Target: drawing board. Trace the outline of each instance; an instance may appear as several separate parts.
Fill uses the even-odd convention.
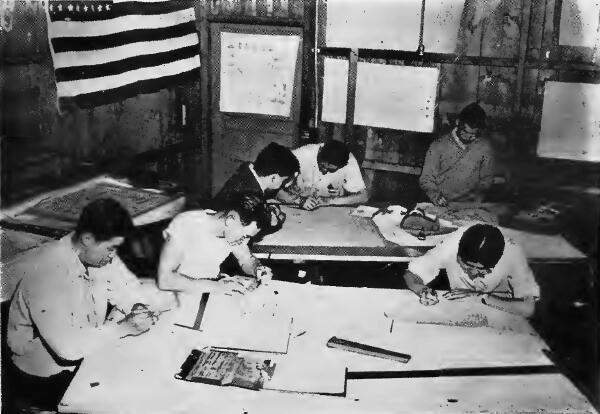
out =
[[[260,245],[291,246],[363,247],[383,247],[385,244],[377,229],[370,219],[350,215],[353,208],[335,207],[325,207],[312,211],[308,211],[288,206],[282,206],[282,210],[287,217],[282,229],[275,233],[265,236]]]

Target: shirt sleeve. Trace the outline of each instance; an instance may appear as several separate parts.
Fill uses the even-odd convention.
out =
[[[514,298],[532,297],[538,299],[540,298],[540,289],[535,279],[535,277],[527,261],[526,256],[522,248],[516,244],[513,240],[509,239],[506,242],[508,247],[507,252],[509,256],[508,258],[509,268],[507,276],[507,282]]]
[[[419,182],[420,186],[431,201],[436,200],[440,194],[440,191],[438,187],[439,165],[439,157],[436,148],[436,140],[430,146],[426,154]]]
[[[356,159],[351,153],[348,163],[349,164],[345,167],[346,171],[343,187],[347,192],[352,193],[357,193],[361,191],[365,190],[366,187],[362,176],[360,168]]]
[[[29,290],[29,292],[24,299],[29,310],[31,319],[37,328],[46,345],[60,358],[67,361],[76,361],[108,342],[115,341],[119,338],[119,332],[115,325],[106,325],[96,326],[89,316],[92,311],[87,302],[79,293],[74,283],[67,280],[58,281],[52,277],[53,288],[47,289],[40,282],[33,293]],[[36,292],[51,291],[55,293],[51,295]]]
[[[495,172],[495,159],[494,152],[491,146],[487,145],[487,148],[483,155],[480,167],[480,171],[479,184],[481,189],[488,189],[492,184]]]
[[[422,256],[414,259],[409,263],[408,270],[422,279],[425,284],[430,282],[437,277],[441,269],[445,268],[450,249],[450,240],[446,239],[441,242]]]

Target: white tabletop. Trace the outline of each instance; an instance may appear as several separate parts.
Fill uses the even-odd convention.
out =
[[[327,371],[346,369],[356,375],[377,373],[392,374],[410,374],[411,378],[348,380],[346,397],[291,393],[267,390],[256,391],[186,382],[173,378],[191,350],[209,345],[201,332],[176,326],[172,323],[186,316],[172,310],[147,334],[123,340],[85,358],[58,408],[63,412],[157,412],[281,412],[282,407],[292,412],[397,412],[399,407],[406,412],[435,411],[448,398],[458,399],[460,403],[448,403],[447,411],[460,406],[459,411],[471,410],[477,404],[488,410],[537,407],[559,412],[571,407],[581,411],[590,410],[590,405],[565,377],[559,374],[460,376],[419,378],[421,370],[444,370],[470,367],[497,368],[548,367],[550,372],[554,368],[542,351],[546,344],[531,330],[527,332],[521,328],[516,332],[501,326],[475,328],[416,323],[423,308],[412,293],[406,291],[313,286],[273,282],[259,293],[260,302],[276,300],[282,308],[295,311],[288,353],[278,358],[283,363],[287,360],[305,361],[307,368],[299,370],[298,376],[306,376],[305,381],[316,381],[317,375],[327,376]],[[326,341],[333,335],[410,354],[413,358],[406,364],[325,347]],[[398,305],[406,310],[403,316],[393,321],[382,314],[390,309],[397,313]],[[474,399],[465,394],[465,386],[480,390]],[[453,304],[441,302],[440,310]],[[189,297],[183,301],[200,301]]]

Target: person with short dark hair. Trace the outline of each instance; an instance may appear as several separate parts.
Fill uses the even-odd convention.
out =
[[[272,277],[271,269],[263,265],[251,254],[247,242],[263,228],[270,226],[270,210],[257,195],[247,194],[236,198],[217,212],[210,210],[200,210],[184,212],[175,217],[164,233],[165,241],[161,254],[158,275],[159,288],[166,290],[182,291],[190,293],[210,292],[229,293],[229,287],[225,275],[220,273],[220,266],[231,253],[237,260],[245,274],[256,277],[259,281],[266,282]]]
[[[282,201],[296,204],[300,207],[307,210],[313,210],[321,206],[332,205],[349,205],[363,203],[368,200],[368,193],[357,160],[344,143],[338,141],[330,140],[325,143],[315,144],[307,144],[292,151],[300,163],[300,173],[295,184],[280,191],[277,197]]]
[[[483,201],[485,191],[491,186],[494,172],[494,156],[492,148],[489,142],[481,137],[486,125],[486,113],[477,103],[471,103],[460,112],[456,125],[450,133],[444,135],[433,141],[427,152],[419,182],[422,189],[433,204],[441,206],[446,206],[448,202],[459,201],[468,201],[479,202]]]
[[[55,409],[81,359],[102,345],[130,335],[138,335],[148,330],[155,321],[158,313],[151,310],[153,305],[158,312],[160,306],[169,306],[157,289],[153,292],[144,291],[137,279],[116,256],[116,249],[132,231],[133,225],[129,213],[115,200],[105,198],[93,201],[84,207],[74,232],[55,242],[42,246],[35,255],[16,264],[12,271],[21,279],[11,300],[7,328],[7,340],[14,368],[15,389],[24,389],[33,400],[29,402],[41,409]],[[111,306],[113,310],[106,316]]]
[[[219,210],[224,208],[235,199],[244,194],[253,194],[265,201],[276,196],[277,192],[282,188],[290,185],[296,178],[300,170],[299,162],[290,149],[279,144],[272,142],[262,149],[253,163],[245,163],[241,165],[233,176],[229,178],[210,204],[213,209]],[[278,207],[273,205],[271,209],[271,224],[260,233],[272,233],[280,228],[285,220],[285,216]]]
[[[483,303],[498,309],[528,317],[534,313],[535,303],[539,298],[541,292],[522,250],[512,239],[505,237],[497,227],[487,224],[474,224],[457,230],[424,255],[411,261],[404,275],[408,288],[418,295],[422,304],[431,306],[439,302],[434,291],[426,285],[436,277],[441,269],[445,269],[448,277],[450,289],[444,296],[450,300],[462,299],[468,296],[480,296]]]

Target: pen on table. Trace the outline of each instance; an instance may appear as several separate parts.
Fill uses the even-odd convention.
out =
[[[390,329],[390,333],[392,333],[394,324],[394,320],[392,318]]]
[[[307,331],[303,331],[301,332],[294,337],[299,337],[307,333],[305,332]]]

